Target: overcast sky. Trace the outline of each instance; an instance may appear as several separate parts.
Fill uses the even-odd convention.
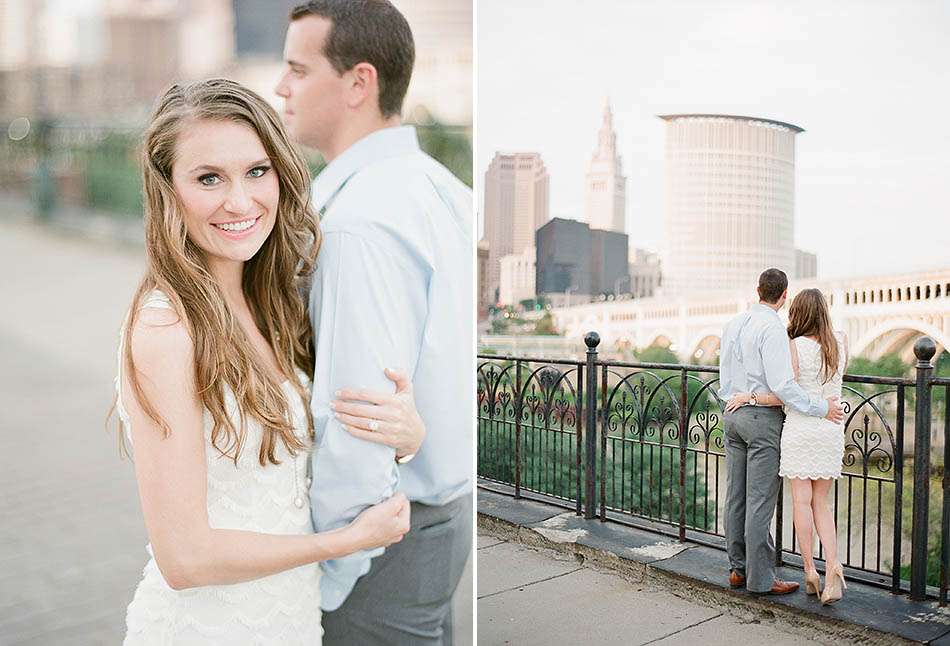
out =
[[[702,112],[749,115],[791,122],[805,129],[797,138],[795,240],[797,247],[818,253],[820,278],[950,266],[950,2],[919,0],[874,0],[822,2],[682,0],[573,2],[565,0],[477,0],[477,77],[476,168],[480,206],[484,172],[495,151],[540,151],[551,176],[551,216],[582,218],[586,167],[595,146],[604,100],[609,96],[614,109],[618,141],[627,178],[627,227],[633,245],[662,250],[664,243],[664,124],[656,114]]]

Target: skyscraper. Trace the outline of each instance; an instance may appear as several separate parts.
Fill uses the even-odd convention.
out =
[[[624,233],[592,229],[585,223],[570,219],[554,218],[536,232],[537,245],[535,286],[537,294],[560,294],[580,296],[583,302],[595,295],[619,293],[629,280],[627,260],[628,254],[628,237]]]
[[[796,279],[812,279],[817,278],[817,255],[800,249],[795,249],[795,271],[793,277]]]
[[[489,245],[489,288],[492,295],[499,286],[500,276],[500,258],[512,254],[520,254],[535,243],[535,231],[549,219],[549,190],[548,173],[538,153],[516,153],[510,154],[496,153],[485,174],[485,195],[484,218],[485,237]]]
[[[660,115],[667,122],[666,157],[668,255],[663,261],[664,286],[668,293],[754,287],[760,273],[766,268],[776,267],[793,276],[795,268],[794,217],[795,136],[804,129],[788,123],[753,117],[705,114]]]
[[[506,305],[517,305],[520,301],[535,298],[536,270],[536,248],[532,246],[525,249],[522,253],[505,256],[500,259],[500,274],[499,303]]]
[[[592,229],[606,230],[625,233],[626,179],[623,175],[622,162],[617,149],[611,109],[608,101],[604,107],[602,124],[598,134],[597,148],[592,156],[586,179],[585,202],[585,219]]]
[[[489,307],[494,304],[493,298],[493,294],[489,293],[488,280],[489,250],[487,240],[481,239],[477,246],[477,318],[480,320],[487,317]]]

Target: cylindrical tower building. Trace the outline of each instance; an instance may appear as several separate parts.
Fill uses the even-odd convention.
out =
[[[794,194],[795,138],[804,129],[788,123],[752,117],[708,114],[659,115],[667,122],[666,152],[667,214],[666,221],[668,251],[663,263],[664,287],[669,294],[756,286],[759,274],[768,267],[778,267],[794,278],[795,266],[794,233]]]

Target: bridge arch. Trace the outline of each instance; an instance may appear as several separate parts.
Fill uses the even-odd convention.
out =
[[[689,351],[689,355],[685,355],[687,362],[691,362],[698,361],[702,363],[707,363],[719,348],[721,343],[721,329],[708,328],[695,335],[685,349]],[[696,355],[700,352],[700,356]]]
[[[643,345],[641,349],[643,349],[655,346],[665,348],[669,348],[675,344],[675,336],[672,334],[668,334],[663,332],[649,333],[646,338],[652,339],[647,343]]]
[[[909,342],[910,338],[920,335],[930,336],[938,346],[938,354],[941,349],[950,349],[950,336],[939,328],[924,321],[912,319],[894,319],[885,322],[867,331],[856,343],[851,339],[850,356],[863,356],[870,346],[879,340],[894,332],[908,332],[894,339],[889,345],[888,351],[897,351]]]

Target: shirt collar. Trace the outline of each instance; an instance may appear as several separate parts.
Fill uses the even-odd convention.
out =
[[[353,144],[326,166],[313,182],[312,203],[314,211],[318,212],[325,207],[328,203],[352,176],[367,166],[385,159],[403,155],[419,150],[419,146],[415,128],[411,126],[386,127],[372,132]]]
[[[762,303],[753,303],[752,310],[757,308],[761,311],[768,313],[777,318],[780,318],[777,311],[771,307]]]

